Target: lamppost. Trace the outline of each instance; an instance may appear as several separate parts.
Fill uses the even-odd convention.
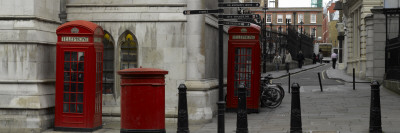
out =
[[[296,31],[298,30],[294,28],[297,28],[296,27],[296,12],[293,12],[293,23],[294,21],[293,25],[293,29],[295,29],[295,32]]]
[[[270,57],[270,64],[272,61],[272,55],[271,57],[272,53],[272,49],[273,45],[272,40],[272,27],[273,25],[271,21],[270,26],[270,32],[269,37],[270,35],[270,39],[269,43],[270,41],[269,48],[270,53],[269,51]]]
[[[301,26],[300,29],[301,27],[300,32],[300,50],[302,50],[302,46],[301,48],[302,42],[302,38],[303,34],[302,36],[303,32],[303,21],[300,22]]]
[[[311,37],[314,43],[314,39],[316,38],[314,38],[316,34],[316,28],[315,27],[312,29],[313,31],[314,32],[310,35],[313,37]]]
[[[263,7],[264,13],[264,21],[262,25],[262,30],[263,34],[262,35],[263,47],[262,51],[263,67],[263,73],[266,73],[266,54],[267,56],[266,51],[266,24],[267,20],[266,15],[266,11],[268,8],[267,9],[267,4],[264,4],[264,9]]]
[[[282,48],[281,42],[282,32],[282,28],[283,27],[279,26],[279,37],[278,35],[279,39],[279,51],[278,49],[280,55],[281,52],[281,46]],[[278,45],[276,43],[276,49]]]

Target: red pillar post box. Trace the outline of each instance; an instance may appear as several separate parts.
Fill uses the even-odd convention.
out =
[[[238,88],[241,83],[245,83],[247,91],[247,110],[250,112],[259,112],[259,104],[260,82],[260,51],[260,43],[259,39],[260,33],[260,27],[252,24],[250,27],[231,26],[228,31],[229,36],[228,47],[228,55],[227,90],[227,110],[233,110],[237,109],[238,103]]]
[[[102,127],[102,68],[103,46],[102,41],[103,35],[103,31],[101,27],[91,22],[79,20],[77,21],[72,21],[59,26],[56,32],[58,37],[57,45],[56,70],[56,86],[55,121],[54,130],[63,131],[92,131]]]
[[[165,133],[165,76],[169,72],[164,70],[151,68],[131,68],[118,71],[121,76],[121,130],[120,128],[121,133],[125,132],[144,133],[142,132],[161,133]]]

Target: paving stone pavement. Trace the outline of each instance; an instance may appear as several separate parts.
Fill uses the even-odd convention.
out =
[[[369,83],[358,83],[356,90],[353,90],[351,82],[343,85],[335,86],[324,86],[324,92],[320,92],[319,86],[301,86],[300,93],[302,120],[302,126],[303,132],[312,133],[367,133],[369,129],[370,101],[371,91]],[[290,129],[290,120],[291,94],[286,93],[283,102],[278,108],[273,109],[261,108],[260,113],[256,113],[248,114],[248,127],[250,133],[287,133]],[[380,88],[381,104],[382,128],[385,133],[400,133],[400,96],[381,86]],[[217,133],[217,119],[215,116],[211,123],[201,124],[190,124],[189,128],[191,133]],[[120,124],[120,119],[117,117],[112,118],[105,117],[103,120],[104,124],[103,128],[94,132],[98,133],[115,133],[119,132]],[[225,113],[225,133],[231,133],[236,132],[236,113]],[[327,71],[327,75],[332,77],[333,73],[338,77],[347,78],[352,77],[343,73],[339,73],[340,70]],[[176,123],[166,123],[166,129],[167,133],[176,133]],[[284,73],[276,72],[274,78],[277,75],[284,76]],[[46,133],[53,133],[52,129],[48,129]],[[287,86],[282,87],[287,89]],[[311,67],[311,65],[304,68]],[[312,67],[319,67],[317,65]]]

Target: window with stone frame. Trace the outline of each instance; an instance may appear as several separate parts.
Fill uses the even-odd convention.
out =
[[[298,23],[299,23],[303,22],[304,24],[304,14],[298,14]]]
[[[310,17],[310,23],[316,23],[316,14],[311,14]]]
[[[277,23],[283,23],[283,15],[282,14],[278,14],[277,17]]]
[[[268,4],[268,7],[273,8],[275,8],[275,0],[270,0]]]
[[[272,21],[272,14],[267,14],[266,23],[271,23]]]
[[[121,45],[120,60],[120,69],[135,68],[137,68],[138,62],[137,64],[138,56],[137,42],[136,38],[133,37],[133,34],[129,33],[127,33],[124,38]]]
[[[286,22],[292,23],[292,19],[291,14],[286,14]]]
[[[104,49],[103,56],[103,78],[102,76],[103,84],[103,94],[113,94],[115,89],[114,88],[115,77],[114,60],[115,60],[114,55],[114,42],[110,34],[106,31],[104,31],[105,34],[103,40]]]

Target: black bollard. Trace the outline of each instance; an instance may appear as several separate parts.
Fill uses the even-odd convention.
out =
[[[177,133],[188,133],[190,132],[188,126],[188,116],[187,99],[186,93],[187,87],[186,88],[185,84],[180,84],[178,88],[179,90],[178,110],[178,116],[177,129]]]
[[[318,75],[320,87],[321,92],[323,92],[323,90],[321,80],[320,73],[318,71]]]
[[[291,106],[291,110],[290,127],[290,133],[302,133],[302,125],[301,114],[300,97],[300,85],[297,83],[293,83],[291,88],[292,90]]]
[[[371,98],[370,115],[370,124],[369,129],[370,133],[382,133],[381,119],[381,115],[380,98],[380,92],[379,88],[380,86],[378,81],[375,80],[371,82]]]
[[[355,68],[353,68],[353,90],[355,90]]]
[[[288,93],[290,93],[290,73],[288,73]]]
[[[246,88],[244,84],[245,83],[243,83],[239,85],[238,92],[238,102],[237,119],[237,126],[236,133],[248,133],[247,113],[246,100]]]
[[[219,101],[217,102],[218,108],[218,126],[217,124],[218,128],[218,133],[224,133],[225,131],[225,116],[224,118],[225,114],[224,116],[225,110],[225,105],[226,105],[225,101]]]

